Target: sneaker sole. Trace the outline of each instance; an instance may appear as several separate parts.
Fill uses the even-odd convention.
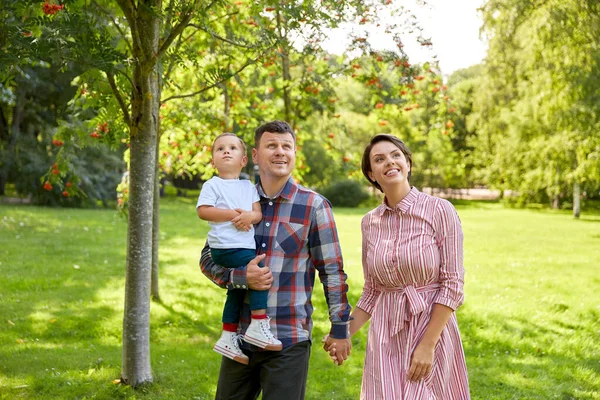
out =
[[[225,348],[220,347],[216,345],[213,348],[214,351],[222,355],[239,363],[246,365],[248,365],[249,361],[247,357],[245,358],[238,355]]]
[[[268,351],[278,351],[282,350],[282,344],[271,344],[249,336],[244,335],[243,340],[249,343]]]

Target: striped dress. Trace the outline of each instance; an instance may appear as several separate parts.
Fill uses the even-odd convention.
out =
[[[455,313],[451,317],[444,329],[435,348],[432,372],[421,381],[408,381],[407,376],[412,354],[426,330],[434,303],[442,304],[455,310],[463,302],[463,236],[459,218],[452,204],[445,200],[422,193],[413,187],[407,196],[393,209],[384,204],[366,214],[362,221],[362,233],[363,241],[362,258],[365,280],[363,292],[357,306],[371,315],[361,392],[361,400],[394,400],[407,399],[430,400],[461,400],[470,398],[466,365]]]

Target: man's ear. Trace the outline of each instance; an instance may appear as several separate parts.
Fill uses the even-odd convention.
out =
[[[257,159],[257,150],[258,149],[254,148],[252,150],[252,158],[253,164],[257,165],[258,164]]]

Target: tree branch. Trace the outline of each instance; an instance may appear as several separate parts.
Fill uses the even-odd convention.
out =
[[[172,62],[168,65],[167,70],[163,77],[163,82],[169,80],[170,75],[176,63],[175,61],[170,61]],[[179,35],[177,45],[176,43],[175,48],[177,48],[179,47],[181,43],[182,35]]]
[[[183,16],[183,17],[180,21],[171,31],[160,47],[155,59],[161,58],[172,43],[178,35],[182,33],[185,28],[188,27],[191,20],[194,14],[193,11],[197,9],[201,0],[195,0],[194,4],[190,8]]]
[[[231,75],[220,80],[195,92],[187,94],[181,95],[177,95],[171,96],[161,101],[162,105],[163,104],[170,100],[183,98],[194,97],[215,87],[241,72],[249,66],[254,64],[264,56],[269,48],[255,58],[250,60],[249,60],[239,69],[233,73]]]
[[[92,0],[92,4],[102,11],[113,23],[113,24],[123,39],[132,54],[133,54],[133,50],[132,45],[127,38],[125,34],[121,28],[113,15],[94,0]]]
[[[135,7],[133,0],[116,0],[117,3],[122,10],[125,16],[128,21],[130,28],[133,42],[132,46],[132,53],[134,57],[138,57],[139,55],[135,49],[141,49],[142,48],[137,27],[137,21],[135,17],[136,12]],[[135,44],[135,48],[133,46]]]
[[[131,77],[125,72],[115,68],[115,71],[119,73],[125,77],[128,80],[132,87],[134,87],[135,86],[133,81]]]
[[[188,25],[204,32],[205,32],[215,38],[235,46],[247,49],[254,49],[255,47],[242,44],[223,37],[200,26],[195,24],[190,24]]]
[[[123,113],[125,123],[130,127],[131,125],[131,120],[127,106],[117,87],[113,74],[109,72],[106,72],[107,79],[112,90]]]

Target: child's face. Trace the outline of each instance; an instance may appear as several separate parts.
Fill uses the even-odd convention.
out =
[[[213,167],[217,169],[220,177],[225,178],[234,178],[238,177],[242,168],[247,164],[247,157],[240,142],[240,139],[234,136],[224,136],[217,139],[213,145],[213,150],[212,163]]]

